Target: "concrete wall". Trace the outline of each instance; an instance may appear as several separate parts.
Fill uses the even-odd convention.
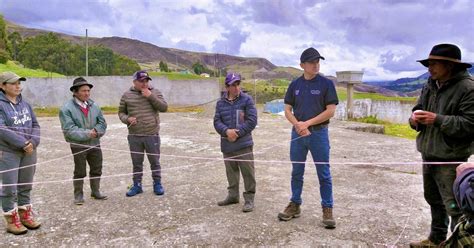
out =
[[[406,123],[411,114],[411,110],[416,103],[412,103],[397,101],[383,101],[367,99],[356,99],[353,104],[353,114],[354,118],[361,118],[371,116],[376,116],[379,120],[383,120],[395,123]],[[265,103],[264,112],[277,113],[284,111],[284,105],[283,98]],[[342,101],[337,105],[335,116],[336,119],[345,120],[347,119],[346,107],[347,103],[346,101]]]
[[[411,114],[411,109],[414,107],[415,103],[404,102],[400,101],[386,101],[366,99],[358,99],[354,100],[353,111],[354,118],[359,118],[371,116],[376,116],[378,120],[383,120],[388,121],[394,123],[407,123],[409,118]],[[347,115],[346,110],[347,101],[341,101],[337,107],[335,117],[338,119],[346,119]]]
[[[151,84],[162,92],[167,102],[173,106],[191,106],[213,101],[219,98],[220,94],[220,86],[217,80],[212,79],[198,80],[170,80],[165,77],[153,77]],[[36,107],[60,107],[67,99],[71,98],[72,94],[69,89],[75,77],[68,77],[64,78],[27,78],[27,81],[23,83],[23,90],[22,94],[29,103]],[[107,76],[103,77],[88,77],[85,79],[94,85],[91,94],[91,98],[101,106],[118,106],[123,93],[132,86],[132,80],[130,76]]]

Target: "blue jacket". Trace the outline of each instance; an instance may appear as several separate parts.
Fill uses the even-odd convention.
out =
[[[253,145],[253,141],[251,133],[257,124],[257,111],[254,103],[251,97],[245,93],[241,92],[239,97],[232,102],[227,99],[227,93],[225,93],[221,99],[217,102],[214,120],[214,128],[221,136],[221,151],[224,153],[234,152]],[[237,129],[239,137],[235,142],[228,142],[226,133],[227,129]]]
[[[74,97],[64,104],[60,111],[59,116],[64,136],[66,141],[72,143],[93,146],[99,145],[100,143],[99,139],[105,134],[107,126],[100,107],[91,100],[87,101],[89,108],[88,116],[86,117],[81,110],[79,105],[76,103]],[[92,129],[95,129],[98,135],[98,138],[91,138],[90,133]]]
[[[16,105],[7,99],[4,93],[0,91],[0,151],[15,153],[24,153],[23,148],[26,142],[30,141],[36,149],[40,142],[40,127],[31,106],[27,102],[23,100],[21,95],[17,96]]]

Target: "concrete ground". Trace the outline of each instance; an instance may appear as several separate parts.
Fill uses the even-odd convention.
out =
[[[51,247],[116,246],[122,247],[179,246],[294,246],[331,247],[407,247],[409,241],[426,237],[429,229],[429,209],[423,198],[422,190],[421,165],[407,162],[420,162],[420,155],[416,152],[414,141],[377,134],[359,132],[343,128],[342,122],[334,121],[330,124],[331,155],[337,228],[333,230],[324,229],[320,224],[322,216],[317,179],[314,166],[307,165],[301,217],[287,222],[278,221],[277,214],[288,204],[290,193],[290,180],[291,166],[289,159],[290,126],[284,117],[260,113],[258,127],[254,132],[257,186],[256,207],[252,213],[242,213],[243,198],[240,204],[220,208],[215,203],[225,197],[227,183],[218,137],[213,128],[211,114],[181,113],[166,113],[161,116],[161,124],[163,182],[166,192],[164,196],[154,196],[148,162],[145,162],[144,193],[130,198],[124,196],[131,181],[131,161],[126,140],[127,130],[115,115],[107,116],[108,131],[102,142],[104,162],[102,189],[110,198],[105,201],[92,200],[88,196],[83,206],[73,206],[73,191],[72,187],[73,161],[68,144],[63,141],[58,118],[39,118],[42,129],[42,142],[38,150],[39,158],[32,197],[34,206],[43,224],[42,228],[19,237],[0,232],[0,247]],[[88,182],[84,194],[89,195]]]

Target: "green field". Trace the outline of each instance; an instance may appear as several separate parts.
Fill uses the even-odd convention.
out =
[[[206,78],[192,73],[188,74],[176,72],[149,72],[150,76],[162,76],[166,77],[170,80],[200,80],[209,79],[211,78]]]
[[[354,98],[357,99],[368,99],[375,100],[396,101],[415,102],[417,98],[415,97],[396,97],[386,96],[379,94],[375,93],[355,92],[354,94]],[[344,101],[342,100],[347,100],[347,90],[344,88],[339,88],[339,87],[336,89],[339,100]]]
[[[385,134],[388,135],[393,136],[410,139],[415,139],[417,134],[417,132],[411,128],[408,124],[399,124],[391,123],[386,121],[378,120],[376,117],[372,116],[368,116],[370,117],[351,119],[351,121],[353,121],[365,123],[377,124],[384,125],[385,129]]]
[[[19,76],[28,78],[29,77],[37,77],[41,78],[48,77],[64,77],[63,75],[56,73],[47,72],[39,69],[36,70],[34,69],[25,68],[20,65],[19,65],[12,61],[9,61],[5,64],[0,64],[0,72],[9,71],[11,71],[19,75]]]

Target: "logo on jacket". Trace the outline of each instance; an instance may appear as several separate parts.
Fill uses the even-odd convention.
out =
[[[299,95],[299,90],[295,90],[295,95]]]
[[[24,108],[20,113],[16,112],[16,115],[12,117],[14,124],[14,125],[18,125],[20,124],[24,125],[27,122],[32,120],[29,112],[27,108]],[[23,116],[20,119],[20,117],[22,114]]]
[[[321,92],[318,90],[311,90],[311,94],[314,95],[319,95]]]

